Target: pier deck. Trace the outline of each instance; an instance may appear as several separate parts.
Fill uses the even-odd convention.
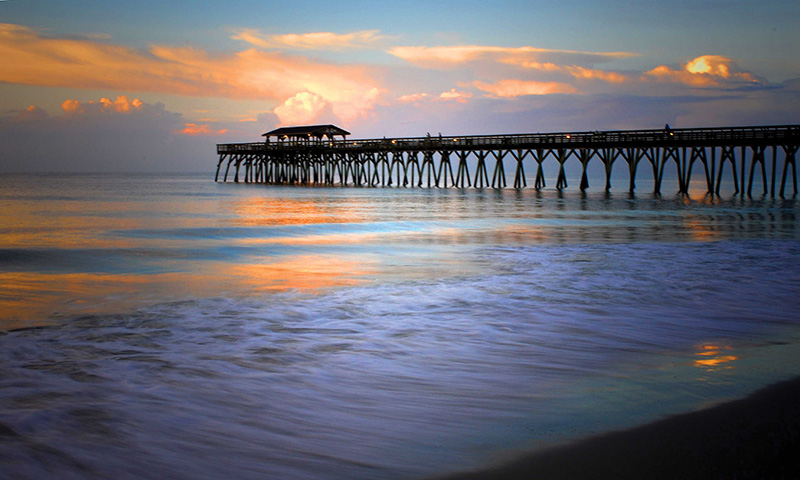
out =
[[[752,195],[754,177],[761,176],[763,194],[784,196],[790,168],[794,196],[797,192],[796,156],[800,142],[800,125],[742,127],[572,132],[496,135],[362,139],[303,136],[283,136],[271,142],[243,143],[217,145],[218,162],[214,181],[219,181],[222,164],[226,165],[222,181],[227,181],[232,165],[234,169],[233,182],[239,182],[240,169],[244,168],[243,181],[249,183],[322,185],[507,188],[506,162],[514,169],[514,188],[527,187],[525,169],[528,164],[536,168],[535,189],[546,187],[543,163],[547,158],[558,163],[556,189],[567,188],[565,163],[572,158],[581,164],[580,190],[589,188],[587,170],[590,161],[601,161],[606,175],[605,188],[610,190],[612,169],[616,162],[625,163],[629,174],[629,190],[634,191],[639,164],[644,161],[651,166],[655,193],[660,193],[665,169],[674,165],[679,192],[687,194],[693,169],[702,167],[708,192],[718,194],[726,164],[737,193]]]

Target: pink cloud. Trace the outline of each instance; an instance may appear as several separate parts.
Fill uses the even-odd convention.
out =
[[[543,82],[508,79],[491,84],[475,80],[474,84],[477,88],[486,92],[495,97],[513,97],[529,95],[568,94],[578,93],[577,89],[571,85],[565,83],[555,82]]]

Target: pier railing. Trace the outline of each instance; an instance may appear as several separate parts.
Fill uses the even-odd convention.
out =
[[[236,153],[256,153],[266,150],[293,150],[305,148],[322,149],[356,149],[361,151],[393,149],[466,149],[506,147],[535,148],[542,146],[547,148],[593,146],[606,148],[639,146],[643,144],[658,145],[692,146],[699,143],[709,146],[738,145],[763,143],[770,144],[800,139],[800,126],[761,126],[755,127],[699,128],[570,132],[491,135],[410,137],[371,139],[310,141],[306,142],[290,141],[217,144],[217,154]]]
[[[599,157],[606,169],[606,189],[610,188],[611,170],[616,159],[623,159],[628,165],[631,191],[634,187],[638,163],[644,159],[651,164],[657,192],[660,188],[665,165],[675,163],[681,192],[687,192],[693,165],[698,162],[704,166],[709,192],[718,193],[724,165],[730,163],[736,191],[745,193],[746,163],[750,165],[748,194],[751,190],[756,165],[760,167],[765,191],[775,192],[778,153],[783,161],[781,196],[791,166],[795,195],[797,191],[795,160],[800,140],[800,125],[762,126],[567,132],[494,135],[446,136],[334,140],[314,138],[216,145],[220,158],[217,168],[217,181],[222,163],[228,161],[224,181],[232,164],[236,170],[234,181],[238,181],[240,166],[245,166],[245,182],[356,185],[392,185],[393,172],[397,173],[397,185],[423,186],[423,170],[427,169],[429,187],[473,186],[467,159],[477,160],[474,186],[491,186],[496,188],[505,186],[504,158],[509,157],[516,161],[515,188],[526,186],[524,163],[534,162],[537,168],[536,189],[546,186],[541,163],[550,156],[559,163],[559,176],[556,188],[566,188],[565,161],[575,157],[583,167],[581,189],[589,188],[585,170],[592,159]],[[772,154],[772,188],[768,189],[766,165],[768,154]],[[486,163],[487,158],[494,163],[494,174],[490,183]],[[458,159],[458,175],[452,175],[451,155]]]

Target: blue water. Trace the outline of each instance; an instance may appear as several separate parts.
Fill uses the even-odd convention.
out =
[[[688,197],[521,190],[270,187],[213,183],[208,175],[5,175],[0,186],[0,478],[342,478],[421,478],[503,462],[517,454],[741,397],[766,384],[797,376],[800,357],[800,205],[793,200]]]

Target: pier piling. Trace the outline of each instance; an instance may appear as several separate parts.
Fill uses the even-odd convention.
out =
[[[719,195],[728,163],[735,194],[752,196],[754,177],[761,175],[762,195],[784,196],[790,168],[793,195],[797,195],[796,157],[800,142],[800,125],[549,133],[471,136],[394,138],[347,140],[349,133],[331,124],[305,127],[287,127],[268,132],[264,142],[217,145],[218,160],[215,172],[215,181],[227,182],[231,172],[234,183],[240,183],[240,169],[243,183],[318,185],[345,185],[379,187],[507,188],[505,160],[509,155],[515,162],[513,188],[526,188],[525,163],[530,162],[536,166],[534,189],[546,188],[543,163],[551,156],[557,164],[556,190],[567,189],[567,163],[577,161],[580,168],[580,191],[590,189],[588,170],[591,161],[598,157],[604,166],[606,192],[611,189],[612,170],[617,159],[621,157],[627,165],[630,193],[635,190],[639,164],[644,158],[651,163],[654,194],[660,195],[667,165],[674,163],[679,194],[688,194],[696,162],[702,164],[707,193]],[[771,165],[767,167],[768,149],[772,149]],[[779,187],[777,183],[778,172],[782,169]],[[474,165],[474,179],[469,165]],[[452,161],[458,163],[454,173]]]

